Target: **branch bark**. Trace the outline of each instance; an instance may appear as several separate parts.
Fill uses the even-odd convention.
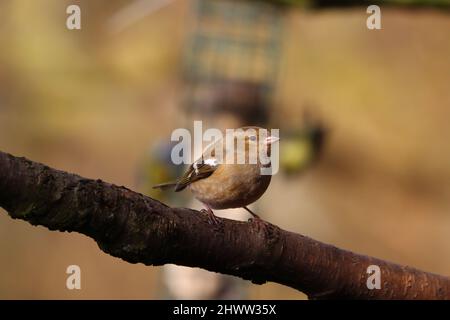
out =
[[[50,168],[41,164],[0,152],[0,204],[12,218],[25,220],[34,225],[42,225],[51,230],[78,232],[93,238],[104,252],[132,263],[142,263],[146,265],[160,265],[168,263],[200,268],[236,276],[260,284],[271,281],[292,287],[306,293],[310,298],[385,299],[450,299],[450,279],[446,277],[343,250],[279,228],[270,224],[266,230],[259,228],[256,224],[223,219],[222,227],[212,227],[203,213],[185,208],[171,208],[155,200],[133,191],[98,180],[93,180]],[[367,267],[375,264],[381,268],[381,289],[368,290],[367,285]]]

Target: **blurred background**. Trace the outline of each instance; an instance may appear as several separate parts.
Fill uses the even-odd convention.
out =
[[[450,275],[450,82],[450,16],[448,1],[380,1],[382,30],[367,30],[367,5],[341,7],[330,1],[263,1],[203,0],[126,0],[69,1],[53,0],[2,0],[0,6],[0,150],[90,178],[98,178],[154,196],[170,204],[196,207],[189,194],[153,194],[150,186],[175,176],[182,169],[171,166],[167,160],[171,133],[175,128],[192,126],[194,120],[203,120],[206,127],[230,128],[254,124],[281,129],[281,170],[273,179],[268,191],[256,205],[258,214],[280,227],[350,250],[445,275]],[[237,279],[174,266],[154,267],[130,264],[101,252],[93,240],[82,235],[54,232],[11,219],[0,210],[0,299],[105,299],[213,298],[304,299],[303,293],[277,284],[253,285]],[[81,290],[66,290],[66,267],[72,264],[81,266]],[[81,30],[68,30],[66,7],[76,3],[81,9]],[[239,211],[235,218],[246,219]]]

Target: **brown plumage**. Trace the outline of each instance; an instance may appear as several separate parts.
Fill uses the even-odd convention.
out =
[[[211,209],[225,209],[242,207],[252,214],[256,219],[260,218],[246,207],[260,198],[268,188],[271,180],[271,175],[262,175],[260,170],[264,167],[270,167],[270,163],[263,164],[258,156],[260,151],[266,151],[269,157],[271,150],[270,145],[279,139],[266,135],[267,131],[257,127],[245,127],[235,131],[232,135],[225,137],[234,139],[234,148],[230,149],[223,139],[205,148],[200,159],[194,162],[177,182],[158,185],[155,188],[162,188],[173,187],[175,191],[180,191],[188,187],[196,198],[204,204],[211,219],[218,222]],[[256,152],[256,159],[250,159],[250,151]],[[231,154],[234,162],[230,164]]]

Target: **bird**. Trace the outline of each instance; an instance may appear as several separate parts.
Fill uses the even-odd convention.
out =
[[[259,155],[265,153],[266,159],[270,159],[273,144],[278,142],[279,138],[268,134],[268,130],[258,127],[250,126],[233,130],[231,134],[227,133],[224,138],[212,143],[204,149],[201,157],[192,163],[181,177],[176,181],[156,185],[152,188],[172,188],[176,193],[188,188],[196,199],[200,201],[205,207],[202,211],[208,214],[210,222],[216,224],[220,223],[219,219],[215,216],[213,210],[237,208],[243,208],[252,215],[255,220],[261,222],[263,221],[259,216],[250,210],[247,206],[259,199],[266,192],[271,180],[271,174],[261,174],[264,168],[270,169],[271,165],[270,161],[263,161]],[[234,144],[229,144],[226,139],[234,139]],[[256,153],[256,158],[252,158]]]

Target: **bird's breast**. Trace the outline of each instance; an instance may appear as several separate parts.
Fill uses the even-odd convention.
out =
[[[266,190],[270,183],[271,175],[261,175],[259,165],[235,165],[221,165],[210,177],[194,182],[189,186],[194,196],[200,201],[208,205],[214,209],[219,209],[236,208],[246,206],[254,202],[261,197]]]

